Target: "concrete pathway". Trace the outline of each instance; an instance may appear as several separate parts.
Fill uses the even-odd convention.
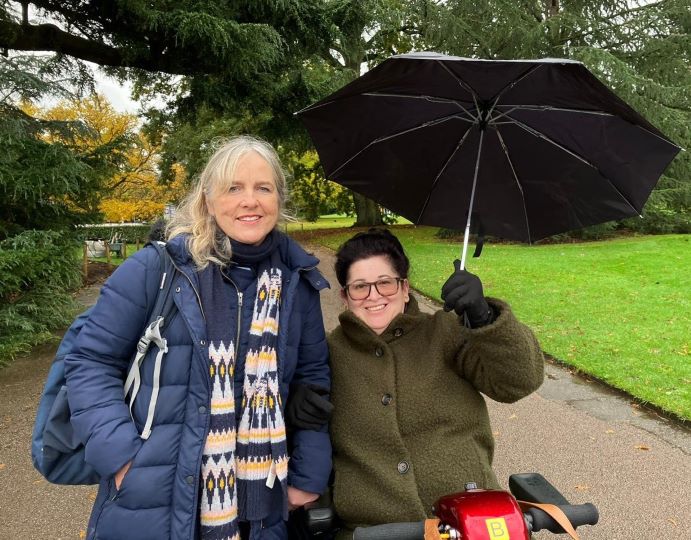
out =
[[[511,473],[536,471],[544,475],[573,503],[592,502],[600,508],[601,519],[597,526],[581,528],[582,540],[656,540],[660,538],[691,538],[691,431],[645,411],[628,400],[600,385],[573,375],[566,369],[548,363],[545,382],[538,392],[513,405],[488,402],[497,444],[494,469],[505,486]],[[83,538],[89,511],[97,490],[92,486],[69,487],[49,485],[32,467],[29,453],[31,431],[37,402],[56,347],[52,346],[36,350],[29,358],[20,359],[0,372],[0,540],[33,539],[62,540]],[[326,328],[333,329],[342,308],[333,271],[333,255],[326,250],[314,249],[322,261],[321,268],[334,287],[321,295]],[[86,304],[94,301],[97,289],[83,291],[82,300]],[[421,299],[422,308],[432,311],[439,308],[427,299]],[[562,538],[546,533],[540,533],[535,539]]]

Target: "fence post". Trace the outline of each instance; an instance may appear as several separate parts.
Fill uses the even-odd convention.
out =
[[[83,246],[83,269],[84,279],[86,280],[88,276],[88,249],[86,241],[84,241]]]

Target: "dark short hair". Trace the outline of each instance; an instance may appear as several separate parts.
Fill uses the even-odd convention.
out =
[[[349,270],[352,264],[360,260],[379,255],[386,256],[395,270],[401,278],[407,278],[410,264],[408,259],[400,242],[393,234],[386,229],[380,228],[372,228],[367,231],[358,233],[341,245],[336,254],[335,270],[338,281],[342,287],[346,285]]]

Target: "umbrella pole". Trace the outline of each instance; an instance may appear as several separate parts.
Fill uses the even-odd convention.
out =
[[[464,236],[464,240],[463,244],[460,269],[464,271],[470,231],[472,209],[473,211],[475,192],[479,169],[480,160],[484,134],[484,127],[480,126],[480,137],[477,155],[471,194],[467,219]]]

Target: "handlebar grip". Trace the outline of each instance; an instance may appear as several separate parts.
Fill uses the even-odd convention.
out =
[[[358,527],[354,529],[353,540],[424,540],[425,524],[423,520],[419,522],[395,523],[385,524],[368,527]]]
[[[574,528],[583,525],[595,525],[599,519],[599,513],[596,507],[590,503],[575,505],[558,505],[570,521]],[[548,514],[542,510],[537,508],[529,508],[524,512],[528,517],[531,524],[531,528],[533,532],[545,529],[556,534],[564,533],[563,528]]]

